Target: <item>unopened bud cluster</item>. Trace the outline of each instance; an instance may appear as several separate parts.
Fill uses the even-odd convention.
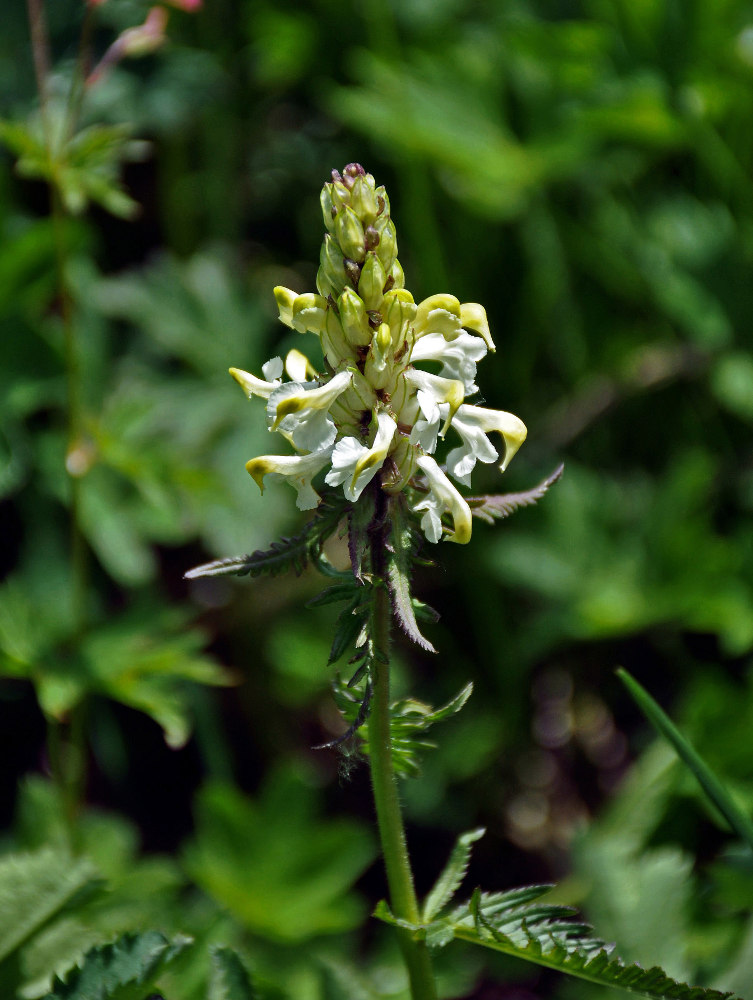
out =
[[[403,271],[397,257],[397,238],[386,192],[359,164],[350,164],[322,188],[321,203],[326,231],[321,251],[316,293],[298,294],[282,286],[275,289],[281,322],[301,333],[319,337],[326,371],[318,374],[304,353],[291,351],[284,362],[276,357],[263,366],[263,379],[235,368],[230,371],[249,396],[266,399],[269,429],[283,434],[296,453],[288,456],[269,455],[251,459],[246,467],[261,488],[266,474],[283,476],[297,488],[299,509],[313,508],[320,501],[311,480],[326,468],[324,481],[333,487],[341,485],[348,500],[354,503],[377,474],[386,492],[405,491],[427,537],[435,543],[444,535],[451,541],[467,542],[471,535],[471,511],[449,476],[467,487],[476,461],[493,462],[501,457],[487,435],[496,430],[503,439],[502,471],[525,438],[525,425],[514,415],[464,403],[465,397],[476,392],[476,363],[493,347],[484,307],[475,303],[462,304],[450,294],[436,294],[418,304],[404,285]],[[446,454],[446,472],[432,456],[449,429],[457,434],[460,443]],[[422,362],[439,362],[439,375],[415,367]]]

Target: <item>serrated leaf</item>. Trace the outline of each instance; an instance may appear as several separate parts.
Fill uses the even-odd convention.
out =
[[[412,565],[415,548],[412,530],[405,514],[405,503],[401,495],[390,504],[391,526],[388,543],[387,566],[387,576],[394,614],[408,638],[427,651],[436,652],[435,647],[420,633],[410,591]]]
[[[625,670],[619,668],[617,674],[641,710],[658,731],[670,744],[683,762],[693,774],[707,796],[725,819],[732,830],[753,849],[753,823],[737,804],[720,780],[646,690]]]
[[[68,911],[95,891],[100,883],[99,875],[87,859],[73,859],[68,852],[48,847],[32,853],[14,854],[0,860],[0,968],[21,946],[63,912]]]
[[[211,970],[208,991],[207,1000],[255,1000],[255,995],[248,972],[238,954],[230,948],[218,946],[212,949],[211,958]]]
[[[312,608],[326,605],[344,600],[353,600],[356,592],[357,585],[354,580],[348,583],[335,584],[327,588],[315,597],[306,602],[307,607]]]
[[[434,744],[423,738],[422,734],[435,724],[451,717],[465,705],[473,690],[473,684],[469,683],[449,702],[437,709],[415,699],[403,699],[390,705],[390,727],[393,763],[396,773],[405,776],[417,776],[420,772],[419,756],[423,751],[434,748]],[[347,721],[351,723],[362,710],[365,699],[352,691],[353,684],[344,685],[339,679],[333,686],[338,707]],[[365,755],[369,754],[368,736],[365,732],[361,749]]]
[[[450,901],[462,882],[467,872],[473,844],[485,834],[485,828],[478,828],[459,836],[445,867],[427,896],[423,906],[422,917],[425,922],[430,922]]]
[[[472,515],[489,523],[508,517],[518,509],[536,504],[561,477],[564,470],[564,464],[560,464],[553,473],[537,485],[529,490],[515,493],[468,497],[467,501],[471,509]]]
[[[299,575],[320,552],[322,544],[335,531],[342,516],[342,504],[321,504],[316,515],[297,536],[276,541],[266,550],[257,550],[250,554],[217,560],[194,567],[184,574],[184,579],[230,575],[257,577],[264,574],[275,576],[283,572],[292,571]]]
[[[335,627],[335,631],[328,661],[328,665],[332,665],[351,647],[357,642],[368,622],[369,611],[368,606],[364,607],[360,594],[339,614]]]
[[[191,942],[190,938],[179,936],[171,941],[159,932],[148,931],[140,934],[125,934],[111,944],[91,949],[84,958],[82,965],[68,974],[65,981],[57,981],[44,1000],[145,1000],[160,974]]]
[[[395,917],[383,901],[377,907],[373,914],[383,921],[410,931],[416,939],[422,939],[436,946],[443,946],[454,938],[478,945],[603,986],[614,987],[656,1000],[732,1000],[734,993],[679,983],[656,966],[647,970],[636,964],[626,964],[612,953],[612,947],[592,935],[589,925],[568,919],[572,908],[546,903],[529,905],[532,900],[542,897],[552,886],[524,886],[506,893],[486,894],[476,889],[469,903],[457,908],[444,918],[418,924],[413,924]]]

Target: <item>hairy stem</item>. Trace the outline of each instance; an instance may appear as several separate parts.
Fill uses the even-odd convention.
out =
[[[389,639],[391,615],[389,596],[383,573],[385,532],[384,527],[374,533],[372,540],[372,569],[376,578],[371,626],[375,652],[372,674],[373,695],[369,720],[369,758],[379,833],[386,871],[392,910],[396,916],[415,923],[419,918],[419,910],[408,853],[393,762],[390,728],[390,688]],[[437,994],[429,953],[424,941],[415,941],[409,931],[399,930],[399,943],[408,970],[412,1000],[436,1000]]]

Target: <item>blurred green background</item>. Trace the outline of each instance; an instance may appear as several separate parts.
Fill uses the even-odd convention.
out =
[[[474,473],[474,492],[531,486],[564,460],[565,476],[540,505],[492,528],[478,523],[469,547],[440,546],[438,569],[422,571],[415,592],[441,611],[433,659],[397,643],[398,689],[440,705],[472,678],[476,692],[403,791],[420,890],[429,887],[458,831],[485,824],[470,879],[490,889],[551,877],[627,957],[706,984],[742,990],[753,978],[753,868],[672,757],[654,739],[612,672],[624,664],[665,706],[750,812],[753,807],[753,524],[753,279],[753,4],[739,0],[585,0],[577,2],[207,0],[196,14],[172,11],[164,50],[116,68],[86,98],[88,120],[130,124],[150,154],[124,168],[125,185],[142,210],[131,222],[95,210],[67,224],[87,430],[79,515],[89,551],[89,633],[78,637],[70,621],[69,494],[65,467],[65,384],[52,229],[44,186],[18,178],[10,154],[0,159],[0,563],[6,579],[0,592],[0,812],[6,848],[37,846],[61,836],[43,777],[50,767],[46,728],[66,730],[73,707],[84,705],[89,841],[108,877],[118,880],[141,848],[143,885],[160,884],[153,919],[240,942],[274,997],[400,996],[394,955],[378,930],[347,937],[384,891],[374,849],[366,767],[310,748],[338,731],[326,662],[333,609],[302,609],[320,586],[315,574],[250,582],[181,580],[195,562],[260,548],[302,523],[287,486],[270,486],[262,499],[242,465],[268,448],[261,407],[248,404],[227,375],[229,365],[252,370],[300,342],[276,320],[273,284],[313,291],[322,231],[318,194],[331,169],[359,161],[389,190],[407,284],[418,300],[441,290],[486,306],[497,349],[478,372],[485,402],[523,417],[530,437],[502,481],[493,465]],[[478,956],[463,952],[446,973],[445,996],[488,1000],[597,995],[511,963],[482,967]],[[16,0],[4,7],[0,54],[0,116],[23,121],[36,103],[25,7]],[[58,81],[71,72],[84,4],[58,0],[47,7]],[[98,53],[147,11],[137,0],[109,0],[100,8],[93,43]],[[353,987],[359,954],[376,955],[368,986]],[[200,970],[185,973],[182,996],[202,996]],[[120,910],[98,927],[120,927],[127,918]],[[270,913],[264,902],[276,893],[284,910]]]

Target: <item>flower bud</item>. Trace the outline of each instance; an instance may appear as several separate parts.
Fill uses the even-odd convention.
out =
[[[345,205],[339,210],[335,223],[335,231],[337,239],[344,256],[358,262],[363,262],[365,254],[365,240],[364,227],[356,214],[349,206]]]
[[[381,312],[384,320],[389,326],[391,331],[393,346],[396,354],[401,351],[411,324],[416,315],[417,307],[410,292],[405,289],[393,289],[385,294],[382,301]]]
[[[346,287],[339,298],[338,303],[341,325],[346,337],[350,344],[364,346],[371,343],[372,331],[368,321],[367,311],[363,301],[352,289]]]
[[[322,189],[320,197],[320,201],[323,219],[326,229],[330,232],[334,232],[336,210],[333,202],[332,193],[333,184],[326,182]]]
[[[386,323],[382,323],[374,334],[369,352],[364,367],[364,375],[375,389],[384,389],[393,375],[387,362],[392,358],[392,344],[390,328]]]
[[[368,174],[356,176],[351,191],[351,198],[350,205],[365,226],[372,224],[376,218],[379,210],[374,184],[374,178]]]
[[[327,294],[333,294],[334,298],[339,297],[346,282],[346,273],[344,267],[344,257],[336,240],[328,232],[324,238],[320,254],[320,267],[317,277],[317,286],[327,288]]]
[[[388,216],[384,215],[379,218],[374,227],[379,234],[379,242],[376,248],[377,253],[386,273],[390,273],[397,256],[397,247],[396,232],[394,224]]]
[[[358,285],[359,295],[363,301],[367,310],[380,308],[383,298],[383,290],[386,279],[386,274],[376,253],[372,252],[367,254],[361,273]]]
[[[397,442],[390,454],[388,460],[383,467],[381,480],[383,489],[389,493],[397,493],[401,492],[415,473],[417,466],[417,451],[410,443],[407,437],[399,434]]]
[[[321,338],[322,349],[325,357],[332,369],[337,370],[345,362],[354,363],[357,357],[356,347],[348,341],[339,318],[333,308],[328,308],[326,316],[324,330],[322,331]]]
[[[402,267],[396,258],[388,274],[386,285],[390,285],[387,290],[394,289],[403,289],[405,284],[404,277],[404,273]]]

